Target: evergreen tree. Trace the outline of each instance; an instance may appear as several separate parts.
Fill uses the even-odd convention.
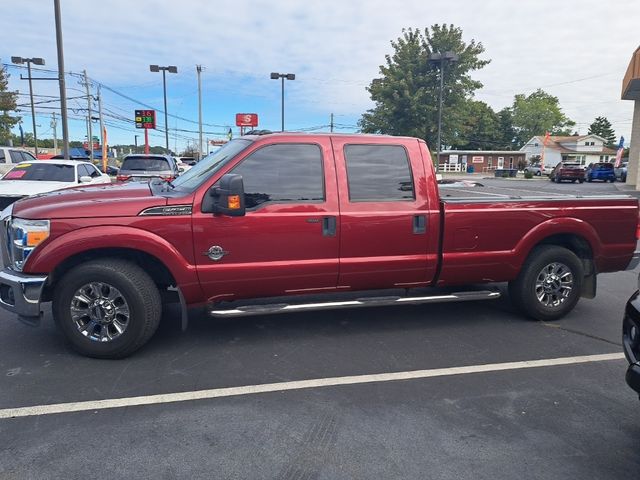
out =
[[[605,139],[605,145],[611,148],[615,148],[616,144],[616,136],[611,124],[607,118],[602,116],[598,116],[590,126],[587,134],[592,134],[597,135]]]
[[[6,145],[11,137],[11,128],[20,121],[20,117],[8,113],[16,110],[17,92],[13,91],[7,91],[9,75],[4,67],[0,67],[0,145]]]

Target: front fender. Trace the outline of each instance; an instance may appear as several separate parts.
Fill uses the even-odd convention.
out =
[[[44,243],[32,252],[25,263],[23,271],[27,273],[49,274],[69,258],[88,251],[115,248],[141,251],[154,257],[169,270],[189,303],[200,301],[198,297],[202,295],[195,266],[189,263],[173,244],[161,237],[151,232],[137,228],[124,226],[101,226],[83,228],[63,234]]]

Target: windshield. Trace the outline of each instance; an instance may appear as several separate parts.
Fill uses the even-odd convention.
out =
[[[23,163],[17,165],[4,176],[1,180],[20,180],[43,181],[66,182],[75,182],[75,167],[72,165],[67,165],[51,163]]]
[[[206,156],[195,165],[172,182],[174,186],[185,190],[192,191],[195,189],[219,170],[230,160],[246,148],[252,143],[250,140],[242,139],[236,139],[227,143],[217,151]]]
[[[139,157],[129,157],[125,158],[122,164],[121,170],[140,171],[163,171],[172,170],[167,159],[160,157],[145,157],[141,156]]]

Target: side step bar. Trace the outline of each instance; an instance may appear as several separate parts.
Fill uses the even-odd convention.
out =
[[[500,297],[500,292],[496,291],[482,290],[484,291],[454,292],[455,293],[427,296],[403,297],[398,296],[368,297],[351,300],[293,304],[280,303],[274,304],[240,306],[236,308],[226,309],[211,309],[208,314],[220,318],[286,313],[320,310],[382,306],[410,304],[437,303],[467,301],[492,300]]]

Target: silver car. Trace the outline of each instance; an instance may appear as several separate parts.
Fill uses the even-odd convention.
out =
[[[134,154],[128,155],[124,158],[119,172],[117,178],[118,181],[148,181],[153,179],[174,180],[179,174],[178,168],[173,157],[166,155],[148,154]]]

